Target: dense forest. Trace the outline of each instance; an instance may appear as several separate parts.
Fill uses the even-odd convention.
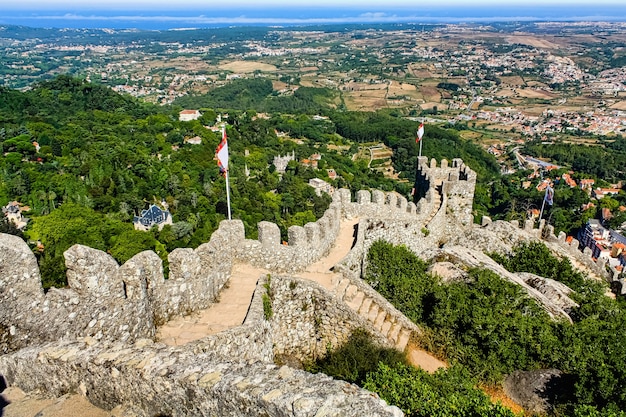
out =
[[[604,179],[605,181],[614,182],[622,180],[626,177],[624,168],[626,165],[626,139],[620,137],[611,141],[601,140],[599,144],[594,146],[566,143],[561,142],[544,144],[539,141],[530,142],[524,146],[524,151],[533,156],[550,159],[556,164],[564,165],[569,167],[576,172],[588,174],[596,178]]]
[[[442,283],[439,278],[427,272],[428,265],[403,246],[397,247],[379,240],[369,249],[366,279],[375,289],[424,330],[421,344],[452,366],[431,375],[407,367],[403,359],[368,346],[367,337],[358,332],[348,344],[317,363],[309,365],[309,369],[339,376],[373,390],[390,403],[398,405],[408,416],[455,415],[482,416],[512,416],[511,411],[493,406],[475,387],[500,384],[504,376],[518,370],[559,369],[563,374],[550,385],[556,395],[548,393],[554,405],[551,415],[625,417],[626,399],[623,388],[626,383],[624,368],[626,337],[621,329],[626,316],[623,300],[614,300],[604,295],[606,287],[583,276],[574,270],[567,260],[555,258],[542,243],[532,243],[516,246],[512,255],[492,254],[493,258],[512,272],[530,272],[562,282],[574,290],[574,299],[579,305],[570,313],[574,322],[554,321],[516,285],[504,281],[492,272],[478,269],[469,271],[468,282]]]
[[[221,135],[210,129],[221,115],[229,141],[233,217],[243,221],[249,238],[256,238],[256,224],[263,220],[277,222],[285,238],[290,225],[303,225],[320,217],[330,202],[330,195],[318,196],[308,184],[309,179],[319,177],[339,188],[395,190],[408,197],[414,181],[417,148],[414,141],[416,123],[386,112],[374,113],[342,112],[331,105],[332,95],[325,89],[304,89],[295,96],[279,96],[263,80],[252,80],[216,89],[206,96],[201,119],[189,122],[178,121],[180,106],[158,107],[113,92],[106,87],[66,76],[61,76],[42,82],[25,92],[7,89],[0,90],[0,150],[4,156],[0,161],[0,205],[14,200],[31,208],[26,217],[31,219],[23,234],[35,246],[46,288],[65,285],[64,251],[76,242],[109,252],[120,263],[142,250],[155,250],[167,264],[167,253],[178,247],[196,247],[207,240],[227,214],[224,178],[220,174],[213,156]],[[455,131],[428,126],[424,153],[437,159],[462,157],[486,179],[497,175],[497,166],[492,157],[470,142],[461,140]],[[387,143],[394,150],[393,163],[405,181],[396,181],[368,168],[366,160],[351,160],[359,144]],[[153,203],[166,205],[173,216],[174,224],[145,232],[134,230],[131,219]],[[272,162],[274,156],[292,154],[296,157],[282,174],[276,173]],[[315,153],[321,155],[317,170],[297,162]],[[278,111],[262,115],[258,113],[268,102],[276,109],[293,107],[289,114]],[[339,176],[330,180],[327,170],[332,168]],[[201,138],[201,144],[188,144],[189,138]],[[374,134],[367,135],[363,126],[369,126]],[[284,132],[287,137],[278,137],[276,131]],[[238,95],[242,100],[225,100]]]

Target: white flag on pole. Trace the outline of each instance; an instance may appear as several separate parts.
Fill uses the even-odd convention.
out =
[[[420,141],[422,139],[424,132],[424,125],[425,124],[421,123],[417,132],[417,136],[416,143]]]
[[[216,150],[216,155],[220,172],[225,173],[228,169],[228,146],[226,132],[224,127],[222,133],[222,140],[218,146]]]

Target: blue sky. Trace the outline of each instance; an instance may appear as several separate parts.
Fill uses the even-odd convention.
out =
[[[337,0],[228,0],[224,1],[206,0],[0,0],[0,24],[14,24],[38,27],[56,27],[95,28],[99,27],[122,28],[161,29],[187,27],[212,27],[234,25],[301,25],[359,23],[415,23],[556,20],[613,20],[626,21],[626,0],[517,0],[479,0],[473,1],[451,0]]]
[[[471,1],[449,0],[426,1],[414,0],[392,0],[388,1],[372,0],[294,0],[290,1],[280,0],[264,0],[260,1],[240,0],[230,0],[225,2],[206,0],[106,0],[19,0],[17,1],[3,1],[0,10],[100,10],[104,9],[113,10],[166,10],[199,9],[210,10],[232,8],[248,8],[257,9],[265,7],[310,8],[357,8],[361,9],[370,7],[374,9],[409,9],[418,10],[423,7],[432,7],[433,3],[440,7],[492,7],[499,8],[503,6],[510,7],[523,7],[527,8],[553,6],[569,7],[586,6],[624,6],[624,0],[601,0],[596,2],[588,0],[522,0],[487,0]]]

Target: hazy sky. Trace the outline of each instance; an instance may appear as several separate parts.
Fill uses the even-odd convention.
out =
[[[258,1],[242,0],[215,1],[209,0],[66,0],[2,0],[0,10],[91,10],[104,9],[113,10],[159,10],[204,9],[204,10],[234,8],[255,8],[283,6],[290,8],[304,7],[309,8],[351,8],[394,9],[403,8],[417,10],[421,7],[452,7],[456,6],[469,7],[475,6],[512,7],[522,7],[526,8],[535,7],[558,6],[572,7],[581,6],[624,6],[624,0],[602,0],[598,1],[582,0],[481,0],[477,1],[443,0],[430,1],[420,0],[303,0],[262,0]]]
[[[626,0],[390,0],[170,0],[0,0],[0,24],[9,24],[39,27],[73,27],[80,28],[95,27],[156,29],[190,27],[209,27],[235,25],[307,25],[349,23],[456,22],[564,20],[626,21]]]

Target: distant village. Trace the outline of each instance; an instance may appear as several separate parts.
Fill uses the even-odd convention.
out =
[[[610,266],[621,272],[626,263],[626,237],[621,230],[613,230],[608,227],[606,222],[614,216],[607,207],[601,209],[599,219],[589,219],[585,226],[579,230],[577,238],[581,246],[581,250],[587,248],[591,249],[593,258],[607,260]],[[578,187],[586,192],[592,200],[599,201],[606,196],[617,195],[622,188],[622,184],[612,184],[609,188],[595,187],[595,179],[580,179],[578,182],[572,178],[572,173],[564,173],[559,176],[552,177],[546,176],[551,172],[561,168],[533,158],[523,158],[526,162],[530,161],[534,164],[536,169],[522,183],[522,188],[527,189],[532,187],[533,182],[539,180],[535,187],[537,191],[544,192],[548,186],[552,186],[556,183],[563,182],[571,188]],[[529,219],[537,219],[541,213],[537,208],[529,209],[527,215]],[[595,201],[591,201],[580,207],[581,212],[597,206]],[[618,206],[618,210],[622,212],[626,211],[626,206]],[[568,236],[566,240],[571,241],[574,236]],[[545,179],[542,173],[546,173]]]

